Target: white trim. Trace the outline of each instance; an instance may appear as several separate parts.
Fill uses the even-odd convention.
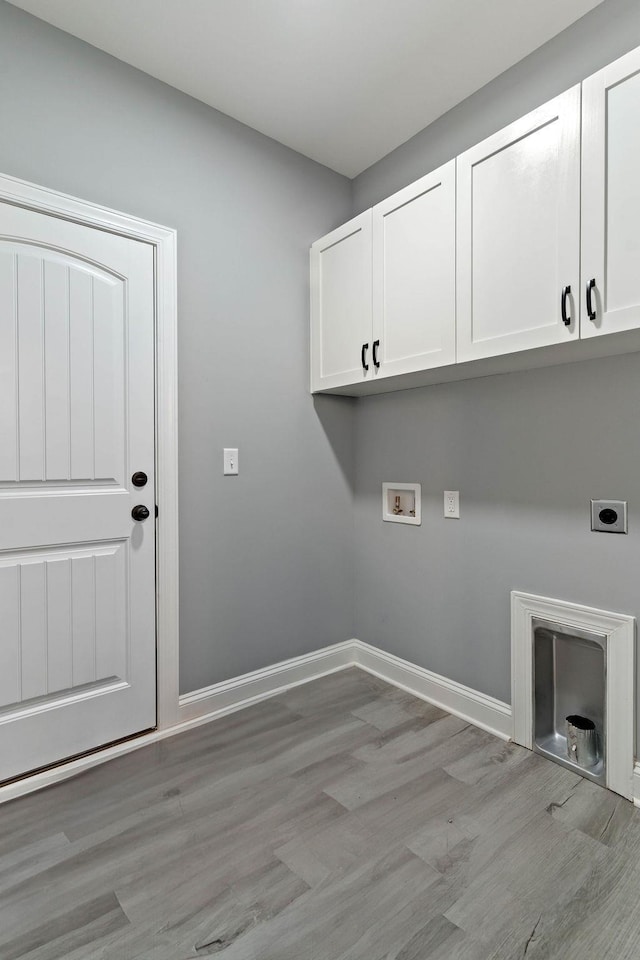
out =
[[[504,740],[510,740],[512,727],[511,707],[505,703],[398,657],[361,641],[353,640],[355,664],[364,670],[439,707]]]
[[[635,762],[633,776],[633,801],[635,806],[640,808],[640,763]]]
[[[509,705],[361,641],[353,639],[187,694],[180,697],[180,709],[181,721],[190,721],[199,717],[203,722],[255,703],[318,677],[352,666],[358,667],[503,739],[511,738],[512,717]]]
[[[346,641],[251,672],[247,674],[194,691],[180,697],[180,724],[198,719],[205,722],[254,704],[296,686],[354,665],[353,641]]]
[[[533,619],[540,619],[559,623],[566,627],[602,635],[606,638],[607,649],[606,744],[606,785],[629,800],[634,797],[634,740],[635,722],[634,699],[635,673],[635,617],[628,615],[620,614],[519,592],[511,591],[511,651],[512,675],[513,740],[531,750],[533,742]]]
[[[125,741],[0,787],[0,804],[67,779],[109,760],[242,709],[309,681],[351,667],[358,667],[487,731],[502,739],[509,739],[511,726],[511,711],[508,705],[356,639],[327,647],[199,690],[180,697],[180,719],[174,725]]]
[[[165,227],[5,175],[0,175],[0,200],[33,210],[148,243],[154,247],[156,292],[156,494],[159,511],[157,523],[157,721],[160,729],[171,728],[178,720],[178,556],[177,395],[177,299],[176,230]]]

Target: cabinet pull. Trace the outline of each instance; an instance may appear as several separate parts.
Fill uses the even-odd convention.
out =
[[[378,350],[380,342],[379,340],[373,341],[372,352],[373,363],[376,368],[380,368],[380,363],[378,359]]]
[[[363,343],[361,351],[361,364],[365,372],[369,370],[369,366],[366,360],[366,356],[369,345],[368,343]]]
[[[596,318],[596,312],[593,308],[592,297],[592,292],[596,285],[596,281],[595,278],[589,281],[587,285],[586,292],[586,298],[587,312],[590,320],[595,322]]]
[[[572,319],[571,317],[567,315],[567,299],[571,291],[571,286],[569,285],[563,289],[561,300],[561,310],[562,320],[565,326],[570,326]]]

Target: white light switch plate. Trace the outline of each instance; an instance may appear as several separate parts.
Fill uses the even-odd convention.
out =
[[[459,491],[444,491],[444,518],[460,518]]]
[[[223,471],[224,475],[238,475],[238,448],[224,448],[224,464]]]

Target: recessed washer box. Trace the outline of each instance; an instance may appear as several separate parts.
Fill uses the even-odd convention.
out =
[[[421,525],[421,485],[417,483],[383,482],[382,487],[382,516],[385,521],[417,525]]]

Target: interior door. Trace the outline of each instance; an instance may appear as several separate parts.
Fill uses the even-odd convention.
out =
[[[582,277],[583,308],[581,336],[590,337],[640,327],[640,142],[640,50],[634,50],[583,82]]]
[[[455,190],[455,159],[373,207],[373,342],[379,341],[376,357],[380,362],[378,377],[409,373],[455,362],[456,335],[455,328]]]
[[[372,330],[371,306],[372,302],[372,254],[371,209],[360,215],[313,244],[311,251],[311,391],[363,382],[373,371],[371,336]]]
[[[0,202],[0,780],[6,780],[155,726],[156,710],[155,645],[154,374],[154,252],[149,245],[56,217]],[[143,486],[135,486],[131,477],[137,472],[147,475]]]
[[[457,157],[457,362],[486,357],[568,341],[579,337],[580,177],[580,85],[576,86]]]

